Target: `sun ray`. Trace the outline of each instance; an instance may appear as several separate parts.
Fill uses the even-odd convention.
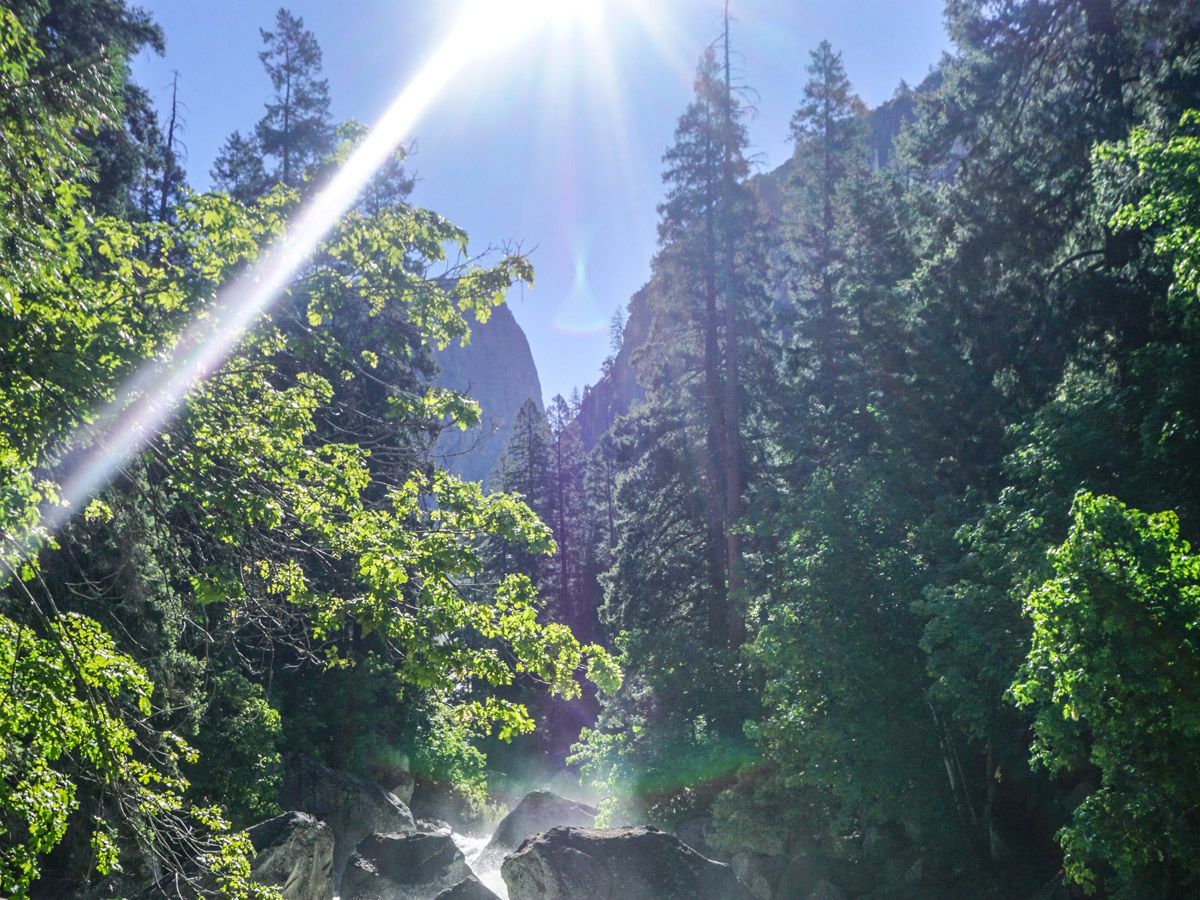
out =
[[[466,69],[482,63],[494,64],[497,57],[543,28],[559,29],[596,18],[598,0],[466,0],[449,31],[399,93],[372,130],[330,181],[299,211],[282,236],[254,266],[221,291],[213,308],[192,325],[163,360],[147,364],[118,389],[116,399],[93,417],[93,423],[67,443],[88,445],[87,452],[70,457],[58,475],[61,486],[59,502],[43,509],[39,532],[55,534],[167,425],[193,387],[220,367],[252,326],[281,295],[336,222],[350,208],[370,178],[412,132],[415,125]],[[36,552],[37,544],[30,534],[24,552]]]

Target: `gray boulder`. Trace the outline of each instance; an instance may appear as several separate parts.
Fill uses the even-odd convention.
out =
[[[787,861],[782,857],[742,850],[732,855],[729,862],[736,875],[758,900],[771,900],[778,895],[777,886],[785,877],[787,870]]]
[[[808,896],[808,900],[846,900],[846,895],[834,884],[826,880],[821,880],[813,889]]]
[[[341,884],[341,900],[429,900],[445,890],[459,884],[472,875],[463,855],[448,834],[400,833],[396,834],[372,834],[360,842],[345,871]]]
[[[535,791],[525,796],[514,810],[501,821],[493,835],[485,852],[516,849],[525,840],[555,827],[566,826],[591,827],[595,822],[597,811],[594,807],[566,799],[547,791]]]
[[[437,895],[436,900],[499,900],[498,896],[475,877],[473,874],[457,885]]]
[[[331,828],[307,813],[292,811],[250,827],[248,834],[256,852],[251,875],[257,883],[278,888],[285,900],[330,900],[333,896],[333,868],[334,836]]]
[[[410,773],[402,771],[394,774],[391,780],[392,785],[390,792],[407,805],[411,803],[414,792],[415,782],[414,778]]]
[[[648,827],[614,829],[556,828],[525,842],[517,852],[504,861],[501,872],[512,900],[702,900],[753,900],[753,896],[728,866],[705,858],[672,835]]]
[[[285,807],[309,813],[331,826],[335,841],[333,859],[334,887],[336,892],[347,863],[359,842],[373,833],[402,833],[414,831],[416,826],[409,808],[392,794],[372,782],[328,768],[317,760],[305,757],[297,760],[286,768],[281,800]]]
[[[414,815],[419,819],[448,822],[459,833],[473,832],[480,825],[473,813],[470,802],[466,797],[449,785],[433,781],[417,776],[413,788],[412,800],[409,805]]]

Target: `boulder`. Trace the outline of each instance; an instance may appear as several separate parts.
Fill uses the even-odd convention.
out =
[[[475,877],[473,874],[457,885],[437,895],[435,900],[501,900],[498,896]]]
[[[410,758],[407,754],[391,750],[385,750],[367,764],[365,774],[374,782],[385,787],[400,800],[411,808],[415,779],[411,772]]]
[[[808,896],[808,900],[846,900],[846,895],[834,884],[826,880],[820,880]]]
[[[501,867],[511,900],[701,900],[753,900],[753,895],[739,882],[730,866],[705,858],[672,835],[647,827],[604,829],[558,827],[525,842]]]
[[[305,757],[296,760],[286,768],[281,800],[285,807],[309,813],[329,825],[333,832],[335,842],[333,858],[334,887],[336,892],[347,863],[359,842],[373,833],[401,833],[414,831],[416,826],[409,808],[392,794],[372,782],[328,768],[315,759]]]
[[[778,886],[785,878],[788,868],[787,860],[782,857],[745,850],[741,850],[731,856],[729,862],[739,880],[745,885],[758,900],[769,900],[780,895]]]
[[[285,900],[330,900],[333,896],[333,868],[334,836],[331,828],[307,813],[292,811],[250,827],[248,834],[256,852],[251,874],[257,883],[278,888]]]
[[[360,842],[344,873],[341,885],[341,900],[429,900],[445,890],[458,885],[472,875],[462,853],[448,834],[397,833],[393,834],[372,834]]]
[[[409,805],[414,815],[420,819],[447,822],[458,832],[465,833],[472,831],[479,824],[475,821],[468,799],[451,786],[417,776],[414,780],[412,798]]]
[[[406,805],[411,803],[414,792],[415,784],[415,779],[409,772],[397,772],[391,779],[392,786],[389,791]]]
[[[714,830],[711,817],[696,817],[681,822],[677,827],[674,832],[679,839],[703,855],[713,858],[718,855],[717,850],[713,845],[712,840]]]
[[[439,834],[452,835],[453,829],[449,823],[439,820],[428,820],[419,818],[415,818],[416,830],[422,833],[431,834]]]
[[[547,791],[535,791],[525,796],[513,811],[503,818],[497,827],[485,852],[516,849],[525,840],[555,827],[566,826],[591,827],[595,822],[597,811],[594,807],[566,799]]]

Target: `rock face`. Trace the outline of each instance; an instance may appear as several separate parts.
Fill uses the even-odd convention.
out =
[[[397,834],[371,834],[359,844],[344,873],[341,885],[341,900],[428,900],[469,878],[471,874],[463,855],[448,834],[401,833]]]
[[[254,880],[263,885],[277,887],[286,900],[332,900],[334,887],[333,877],[334,834],[329,826],[306,813],[288,812],[252,827],[247,831],[256,851],[252,872]]]
[[[338,888],[345,867],[358,843],[370,834],[411,832],[415,830],[415,822],[409,809],[395,796],[377,785],[346,773],[336,771],[311,758],[301,758],[288,766],[280,799],[285,806],[308,813],[327,824],[332,829],[335,842],[333,856],[334,889]]]
[[[502,866],[502,874],[512,900],[753,900],[753,895],[739,882],[730,867],[705,858],[673,836],[649,827],[614,829],[556,828],[524,843]]]
[[[457,885],[437,895],[433,900],[499,900],[498,896],[479,881],[476,876],[472,875]]]
[[[514,810],[500,822],[485,852],[516,849],[525,840],[557,826],[593,826],[598,811],[594,807],[568,800],[548,791],[535,791],[525,796]]]
[[[454,428],[443,430],[434,447],[434,454],[445,468],[462,478],[486,483],[496,470],[510,439],[513,422],[526,399],[531,399],[543,410],[542,390],[536,366],[526,337],[506,304],[495,309],[485,325],[472,325],[471,341],[465,348],[454,344],[434,355],[439,370],[433,383],[465,394],[481,404],[481,423],[465,432]]]
[[[632,297],[628,305],[628,318],[625,324],[620,348],[598,382],[584,389],[579,412],[580,436],[585,451],[590,451],[612,427],[617,418],[628,413],[645,395],[645,388],[640,384],[633,360],[636,353],[648,344],[651,318],[647,289],[642,289]]]
[[[730,857],[730,864],[737,876],[758,900],[771,900],[776,894],[775,886],[784,878],[786,867],[786,860],[780,856],[775,856],[747,851],[741,851]]]

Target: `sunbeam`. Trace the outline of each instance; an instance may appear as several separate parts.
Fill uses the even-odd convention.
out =
[[[370,178],[412,132],[418,121],[468,67],[493,61],[541,29],[585,30],[598,20],[602,0],[506,0],[466,0],[447,35],[406,84],[372,130],[328,183],[302,208],[280,238],[256,264],[221,291],[213,308],[186,331],[166,358],[145,365],[118,391],[116,399],[94,417],[95,425],[85,426],[96,435],[85,454],[70,460],[59,474],[61,489],[57,502],[44,508],[39,528],[52,535],[113,479],[174,416],[185,396],[196,384],[220,367],[246,332],[278,298],[338,220],[351,207]]]

